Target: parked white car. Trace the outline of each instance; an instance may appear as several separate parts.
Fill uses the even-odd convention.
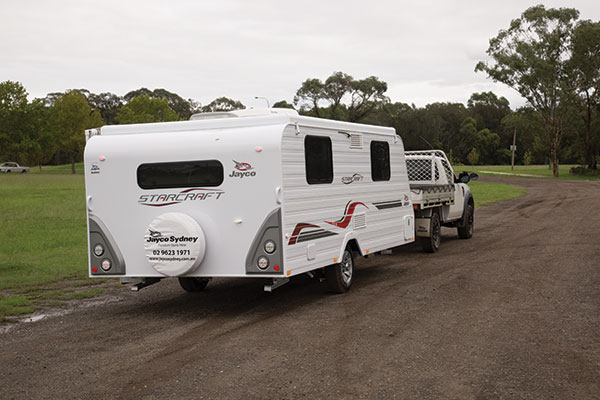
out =
[[[6,162],[1,164],[0,165],[0,172],[5,173],[25,173],[29,172],[30,168],[29,167],[21,166],[18,163],[14,162]]]

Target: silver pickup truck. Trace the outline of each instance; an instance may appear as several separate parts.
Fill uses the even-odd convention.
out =
[[[25,173],[29,172],[30,168],[29,167],[21,166],[17,163],[13,162],[6,162],[1,164],[0,165],[0,172],[3,173]]]

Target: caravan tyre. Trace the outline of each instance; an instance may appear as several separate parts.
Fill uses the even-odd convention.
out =
[[[348,291],[352,284],[354,265],[352,253],[347,247],[344,252],[340,263],[328,266],[325,270],[326,279],[329,291],[335,293],[343,293]]]
[[[190,292],[199,292],[204,290],[209,282],[209,278],[184,278],[180,277],[179,280],[180,285],[185,291]]]

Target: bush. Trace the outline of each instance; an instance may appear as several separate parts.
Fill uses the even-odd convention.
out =
[[[589,168],[582,166],[577,166],[579,167],[574,167],[570,168],[570,172],[568,172],[572,175],[587,176],[600,176],[600,170],[587,169]]]

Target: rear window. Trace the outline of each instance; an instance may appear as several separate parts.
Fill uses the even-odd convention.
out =
[[[320,136],[315,136],[307,135],[304,142],[305,152],[305,158],[306,178],[308,184],[328,184],[333,182],[332,143],[330,137]]]
[[[222,164],[217,160],[202,160],[200,161],[190,161],[141,164],[137,170],[137,181],[140,188],[147,189],[181,188],[185,187],[204,186],[218,186],[222,184],[224,177]]]
[[[370,146],[371,154],[371,173],[373,181],[390,181],[390,165],[389,146],[388,142],[378,141],[372,141]]]

